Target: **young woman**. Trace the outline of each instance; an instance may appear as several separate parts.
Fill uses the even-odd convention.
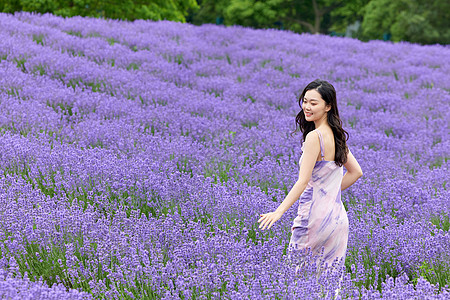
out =
[[[346,254],[349,228],[347,214],[341,200],[341,191],[352,185],[363,173],[358,163],[345,143],[349,135],[342,127],[342,122],[339,116],[336,98],[336,92],[333,86],[325,80],[315,80],[307,85],[299,99],[301,110],[296,118],[297,130],[299,126],[303,134],[302,154],[299,163],[300,167],[298,179],[284,200],[275,211],[260,215],[259,228],[268,229],[299,199],[298,216],[294,219],[291,231],[290,250],[309,250],[315,255],[322,254],[321,261],[330,266],[336,260],[343,264]],[[343,176],[343,165],[348,170]]]

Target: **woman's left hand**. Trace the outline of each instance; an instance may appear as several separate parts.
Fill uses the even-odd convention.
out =
[[[281,213],[276,211],[269,213],[259,215],[262,217],[257,221],[260,223],[259,228],[262,228],[263,231],[267,226],[267,229],[270,229],[275,222],[280,219],[283,214],[284,213]]]

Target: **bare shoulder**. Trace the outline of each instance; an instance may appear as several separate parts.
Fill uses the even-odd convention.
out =
[[[315,150],[315,149],[320,147],[320,143],[318,135],[316,132],[310,131],[306,136],[304,143],[305,150],[306,149],[310,149]]]
[[[306,135],[305,142],[306,143],[311,144],[315,144],[315,143],[319,144],[319,138],[317,132],[311,131]]]

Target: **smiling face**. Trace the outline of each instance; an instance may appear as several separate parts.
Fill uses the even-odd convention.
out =
[[[327,112],[331,109],[331,105],[328,105],[322,98],[320,94],[317,90],[308,90],[305,94],[302,103],[302,108],[304,112],[306,121],[315,121],[320,120],[327,117]]]

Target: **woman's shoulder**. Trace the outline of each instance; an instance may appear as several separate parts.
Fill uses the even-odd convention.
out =
[[[319,136],[317,132],[314,132],[317,130],[313,130],[309,132],[308,132],[305,138],[305,140],[302,145],[302,150],[304,149],[305,145],[312,146],[319,146],[320,141],[319,140]]]
[[[314,141],[319,141],[319,133],[317,129],[314,129],[307,133],[306,137],[305,138],[305,142],[309,142],[310,143]]]

